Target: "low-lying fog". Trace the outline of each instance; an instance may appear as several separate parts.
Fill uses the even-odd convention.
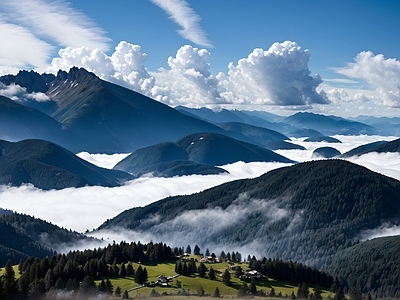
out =
[[[29,185],[18,187],[0,186],[0,207],[31,215],[46,220],[63,227],[81,232],[96,228],[106,220],[114,217],[123,211],[132,207],[143,206],[171,195],[191,194],[221,184],[225,182],[243,178],[253,178],[271,170],[289,164],[275,163],[248,163],[238,162],[233,164],[222,166],[229,174],[203,176],[197,175],[169,178],[140,178],[129,182],[124,186],[115,188],[95,187],[71,188],[60,190],[43,191]],[[301,162],[311,160],[313,149],[324,146],[331,146],[343,153],[357,146],[379,140],[392,140],[398,137],[366,136],[334,136],[343,142],[341,144],[324,142],[318,143],[303,142],[304,139],[292,139],[292,142],[303,146],[308,150],[280,150],[276,152],[296,161]],[[400,180],[400,153],[372,153],[358,157],[353,157],[348,160],[380,173]],[[80,157],[102,167],[110,168],[128,154],[121,154],[111,155],[80,153]]]

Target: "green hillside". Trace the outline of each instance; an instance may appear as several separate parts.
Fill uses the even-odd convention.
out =
[[[203,248],[216,244],[231,244],[241,246],[249,245],[253,252],[289,260],[295,260],[319,266],[332,255],[357,243],[361,231],[377,228],[386,223],[395,225],[400,222],[397,218],[400,213],[400,182],[396,180],[371,171],[366,168],[341,160],[325,160],[304,163],[277,169],[255,179],[239,180],[221,185],[192,195],[171,197],[156,202],[144,207],[130,209],[103,224],[99,229],[108,229],[118,226],[128,228],[140,233],[152,234],[159,239],[168,240],[171,232],[180,233],[173,238],[181,237],[188,243],[197,243]],[[200,227],[202,232],[196,235],[196,231]],[[218,219],[224,220],[220,227]]]

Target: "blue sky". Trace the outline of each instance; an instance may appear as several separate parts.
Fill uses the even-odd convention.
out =
[[[13,73],[22,68],[51,72],[77,65],[91,70],[104,79],[118,83],[172,106],[178,105],[257,109],[283,114],[304,110],[345,116],[370,115],[400,116],[400,39],[397,32],[400,27],[400,1],[333,1],[201,0],[125,0],[107,1],[83,0],[66,1],[22,0],[15,3],[0,3],[0,39],[8,42],[0,44],[0,74]]]

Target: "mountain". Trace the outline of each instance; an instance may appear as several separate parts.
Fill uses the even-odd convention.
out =
[[[322,133],[316,130],[312,129],[298,129],[300,130],[296,130],[289,133],[290,136],[296,138],[309,137],[313,137],[324,136]]]
[[[360,156],[361,155],[374,152],[379,153],[381,153],[400,152],[400,139],[398,139],[388,142],[383,141],[379,141],[371,143],[357,147],[343,154],[343,157],[350,157],[356,155]]]
[[[270,150],[247,143],[236,140],[224,135],[211,133],[196,133],[187,136],[177,141],[176,143],[185,150],[188,155],[188,160],[193,162],[215,166],[219,166],[239,161],[248,162],[253,162],[257,161],[262,162],[275,162],[292,163],[294,162]]]
[[[348,157],[356,156],[360,156],[369,152],[374,149],[387,143],[386,141],[378,141],[374,142],[362,145],[352,149],[345,153],[340,156],[343,157],[345,158]]]
[[[272,141],[279,141],[290,140],[290,138],[276,131],[264,128],[237,122],[229,122],[225,123],[216,124],[225,130],[229,132],[233,132],[240,133],[260,145],[265,146]]]
[[[314,137],[310,137],[304,140],[304,142],[319,142],[336,143],[341,143],[341,141],[339,139],[327,136],[318,136]]]
[[[41,140],[25,140],[15,143],[0,140],[0,184],[10,184],[16,186],[26,183],[32,183],[36,188],[47,189],[61,189],[69,187],[80,187],[88,185],[99,185],[111,187],[122,185],[125,181],[132,179],[132,176],[124,172],[114,170],[110,170],[98,167],[78,157],[71,152],[53,143]]]
[[[163,177],[167,177],[197,174],[203,175],[224,173],[226,171],[220,168],[215,167],[203,164],[196,163],[188,160],[190,155],[181,147],[175,143],[169,142],[159,144],[139,149],[135,151],[124,159],[114,166],[114,170],[120,170],[132,174],[135,178],[147,173],[151,173],[155,176]]]
[[[14,264],[18,263],[20,259],[30,256],[44,258],[42,257],[51,256],[55,251],[64,251],[78,245],[84,245],[90,243],[93,245],[100,244],[98,240],[73,231],[62,228],[40,219],[23,214],[10,212],[0,216],[0,229],[2,233],[0,236],[0,265],[4,266],[7,260],[11,259]]]
[[[295,150],[293,149],[300,150],[306,150],[306,148],[300,145],[292,143],[285,141],[271,141],[265,145],[266,148],[272,150]]]
[[[357,116],[359,117],[353,119],[354,121],[358,121],[369,125],[372,126],[377,129],[377,134],[387,136],[400,136],[400,118],[398,117],[383,117],[363,116]]]
[[[159,176],[169,177],[179,175],[202,174],[218,174],[226,171],[221,168],[215,167],[239,161],[249,162],[256,161],[274,161],[279,162],[292,163],[292,161],[272,151],[222,135],[210,133],[197,133],[185,137],[179,140],[175,143],[169,142],[159,144],[147,147],[137,150],[128,156],[116,165],[113,169],[125,171],[135,176],[140,176],[146,173],[152,173]]]
[[[332,256],[355,244],[364,231],[378,228],[383,225],[390,226],[400,225],[398,217],[400,213],[400,182],[349,162],[341,160],[318,160],[276,169],[254,179],[239,180],[218,186],[193,195],[169,197],[146,206],[130,209],[103,224],[99,229],[127,228],[135,231],[136,236],[143,234],[154,239],[178,243],[197,244],[202,248],[216,248],[220,245],[245,249],[250,253],[287,260],[295,260],[308,264],[319,266],[329,262]]]
[[[340,151],[332,147],[320,147],[316,149],[315,149],[312,154],[312,157],[316,157],[331,158],[341,155]]]
[[[17,102],[3,96],[0,96],[0,139],[11,141],[17,141],[25,139],[39,139],[52,140],[57,143],[62,144],[66,142],[62,132],[62,125],[58,122],[46,114],[31,107],[25,106]]]
[[[333,135],[337,134],[348,135],[358,135],[365,134],[369,135],[376,134],[376,130],[374,127],[358,122],[348,120],[338,117],[332,116],[328,116],[306,112],[299,112],[282,120],[283,123],[286,123],[296,127],[305,128],[315,128],[319,131],[325,135]]]
[[[189,134],[197,132],[208,132],[225,133],[222,129],[205,121],[185,115],[170,107],[136,92],[100,79],[84,69],[73,67],[69,72],[59,71],[57,76],[38,75],[34,72],[21,72],[15,76],[0,77],[0,81],[6,84],[14,84],[21,83],[29,91],[37,91],[44,92],[51,100],[47,110],[42,107],[46,114],[53,119],[54,123],[61,127],[64,134],[70,137],[66,143],[59,143],[64,147],[74,152],[86,151],[96,153],[130,152],[143,147],[166,141],[174,141]],[[11,133],[16,134],[21,130],[8,126],[7,128]],[[17,118],[16,124],[25,123],[25,117],[21,119]],[[23,83],[16,79],[24,77]],[[48,140],[56,141],[49,136]],[[26,104],[21,100],[19,104]]]
[[[266,118],[265,119],[265,115],[257,115],[242,111],[221,109],[219,110],[213,110],[204,107],[200,108],[190,108],[182,106],[179,106],[175,108],[182,113],[192,116],[195,116],[201,119],[215,124],[220,123],[229,123],[234,122],[239,123],[243,123],[259,127],[269,128],[273,123]]]

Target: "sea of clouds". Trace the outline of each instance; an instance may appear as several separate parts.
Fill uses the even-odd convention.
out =
[[[256,162],[250,163],[239,162],[228,165],[222,166],[230,174],[211,175],[195,175],[170,178],[144,177],[133,180],[120,187],[110,188],[98,187],[69,188],[61,190],[44,191],[29,185],[18,187],[0,186],[0,207],[35,216],[61,226],[82,232],[96,228],[106,220],[115,216],[125,210],[134,207],[143,206],[168,196],[175,195],[191,194],[233,180],[245,178],[254,178],[274,169],[287,165],[280,163],[266,163]],[[277,152],[293,160],[301,162],[311,160],[313,149],[324,146],[333,146],[343,153],[357,146],[379,140],[393,140],[397,137],[367,136],[334,136],[343,142],[341,144],[317,143],[302,142],[305,139],[292,139],[293,142],[304,146],[308,150],[278,150]],[[348,160],[390,177],[400,180],[400,153],[371,153],[358,157],[353,157]],[[91,154],[83,152],[77,155],[101,167],[110,168],[129,154],[116,154],[112,155],[100,154]]]

